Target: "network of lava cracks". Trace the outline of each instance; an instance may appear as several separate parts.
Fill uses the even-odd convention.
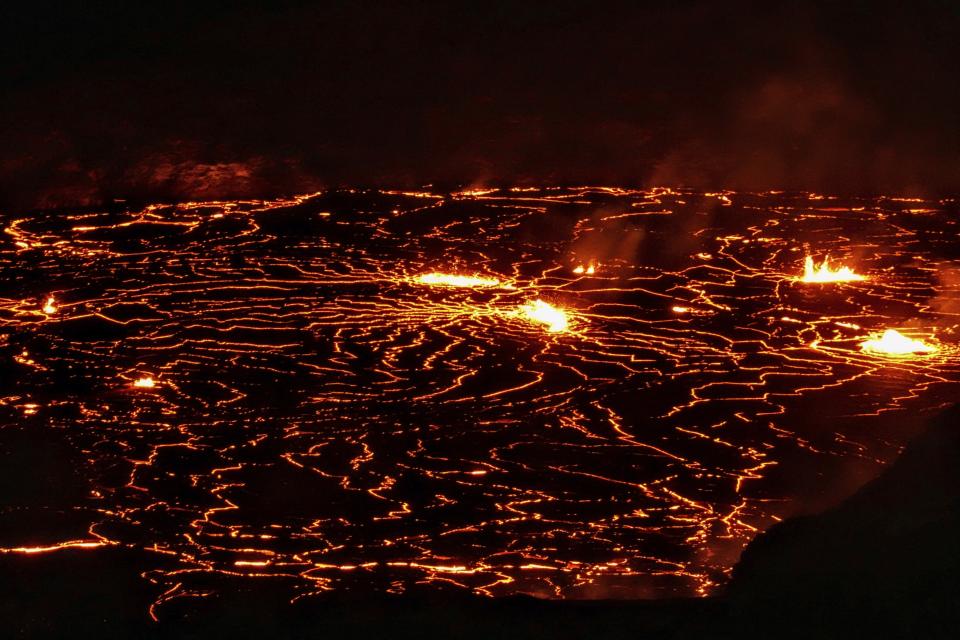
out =
[[[546,597],[642,597],[706,593],[724,581],[744,544],[793,510],[791,478],[834,458],[875,466],[892,459],[904,443],[857,418],[935,408],[956,391],[958,302],[956,202],[889,198],[851,200],[803,194],[557,188],[485,190],[459,193],[336,191],[282,200],[192,203],[127,210],[6,216],[0,265],[11,276],[0,304],[0,354],[8,363],[0,391],[1,423],[62,435],[83,458],[90,499],[72,507],[87,519],[73,533],[29,532],[1,541],[6,553],[43,553],[71,547],[127,546],[156,554],[158,564],[143,575],[164,591],[150,613],[176,598],[209,596],[230,580],[276,579],[289,586],[292,600],[337,589],[400,592],[447,585],[489,595],[528,593]],[[830,256],[860,278],[851,282],[802,282],[807,256]],[[902,331],[899,356],[864,347],[889,328]]]

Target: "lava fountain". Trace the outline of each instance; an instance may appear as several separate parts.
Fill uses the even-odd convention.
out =
[[[554,333],[563,332],[569,329],[569,321],[567,315],[564,311],[542,300],[538,299],[522,306],[520,310],[520,315],[529,321],[545,325],[548,332]]]
[[[813,258],[808,255],[805,260],[804,272],[803,276],[799,278],[799,281],[807,283],[827,283],[838,282],[859,281],[866,280],[865,276],[855,273],[850,267],[844,266],[836,268],[830,266],[829,261],[829,256],[826,256],[820,265],[815,265]]]
[[[883,334],[864,341],[860,345],[864,351],[885,355],[894,356],[909,355],[921,353],[925,354],[934,353],[938,350],[935,346],[926,343],[920,340],[910,338],[892,329],[888,329]]]

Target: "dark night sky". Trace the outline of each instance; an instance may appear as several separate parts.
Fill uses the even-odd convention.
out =
[[[301,2],[78,2],[8,2],[0,9],[3,87],[0,109],[0,205],[6,208],[90,203],[113,197],[147,198],[206,197],[297,192],[344,184],[413,186],[547,183],[660,184],[740,188],[805,188],[822,191],[927,193],[960,190],[960,3],[953,0],[905,2],[575,2]]]

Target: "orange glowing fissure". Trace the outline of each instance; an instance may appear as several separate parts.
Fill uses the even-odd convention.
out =
[[[9,554],[18,554],[31,555],[47,553],[71,549],[92,549],[114,544],[114,543],[100,539],[94,540],[73,540],[46,545],[28,546],[21,546],[5,548],[0,547],[0,553]]]

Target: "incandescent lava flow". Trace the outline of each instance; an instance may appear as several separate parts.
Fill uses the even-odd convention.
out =
[[[85,461],[79,470],[90,496],[42,514],[52,526],[32,529],[23,509],[1,511],[3,552],[53,553],[62,548],[135,547],[158,557],[143,573],[164,595],[152,611],[241,582],[272,579],[296,598],[334,591],[401,593],[413,588],[460,588],[487,595],[526,593],[547,597],[654,597],[705,593],[725,580],[743,545],[772,523],[803,508],[808,497],[875,474],[910,438],[909,418],[940,406],[957,393],[960,293],[957,203],[952,200],[844,199],[805,194],[583,188],[493,189],[462,193],[335,191],[282,200],[188,203],[124,210],[3,215],[0,266],[7,277],[0,308],[0,355],[9,373],[0,382],[0,424],[39,441],[64,441]],[[806,254],[856,256],[856,268],[814,263]],[[808,286],[841,279],[843,286]]]

